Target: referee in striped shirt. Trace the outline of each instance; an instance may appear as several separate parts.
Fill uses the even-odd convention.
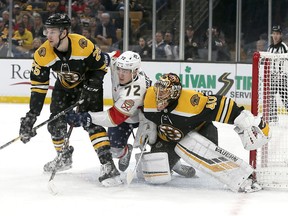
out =
[[[282,30],[280,25],[277,25],[272,27],[272,37],[273,41],[271,45],[269,46],[267,51],[271,53],[286,53],[288,52],[288,48],[286,44],[282,41]]]
[[[288,82],[287,75],[288,71],[285,71],[282,69],[284,61],[279,61],[281,62],[274,62],[274,67],[275,71],[271,73],[271,80],[270,105],[269,122],[278,122],[277,109],[277,104],[275,96],[278,92],[285,107],[288,112]],[[276,25],[272,27],[272,37],[273,41],[271,45],[269,46],[267,51],[271,53],[286,53],[288,52],[288,48],[286,44],[282,41],[282,30],[280,25]]]

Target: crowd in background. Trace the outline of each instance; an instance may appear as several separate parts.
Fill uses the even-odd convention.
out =
[[[122,50],[123,46],[124,14],[125,5],[123,0],[77,0],[72,2],[71,29],[71,33],[76,33],[84,35],[103,50],[109,52],[117,49]],[[12,47],[12,57],[17,58],[31,58],[34,52],[45,40],[43,33],[44,23],[49,16],[57,12],[62,13],[68,13],[68,4],[67,0],[54,1],[28,0],[21,0],[19,1],[13,1],[13,7],[12,16],[13,20]],[[151,8],[146,8],[141,0],[131,0],[129,7],[129,11],[139,12],[141,16],[140,22],[136,26],[130,16],[129,23],[129,50],[138,52],[144,60],[152,59],[152,41],[155,40],[155,60],[179,60],[179,39],[175,37],[174,32],[170,29],[163,31],[159,31],[152,37],[151,32],[142,31],[142,27],[146,28],[151,26]],[[185,31],[185,38],[184,59],[188,61],[196,61],[207,60],[208,54],[208,39],[209,29],[202,35],[197,33],[192,24],[187,24]],[[212,33],[212,61],[230,61],[234,59],[231,55],[233,49],[227,42],[224,33],[218,25],[211,29]],[[9,57],[7,40],[9,31],[9,0],[0,0],[0,57]],[[255,50],[264,51],[267,47],[268,34],[263,34],[259,36],[259,41],[243,46],[243,53],[247,59],[251,59],[251,56]],[[169,4],[170,0],[157,0],[157,8]]]

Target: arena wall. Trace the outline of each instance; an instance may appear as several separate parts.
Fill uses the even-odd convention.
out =
[[[164,73],[171,72],[179,74],[184,88],[194,89],[207,94],[221,94],[234,99],[240,105],[250,108],[252,79],[252,65],[250,64],[203,63],[183,62],[142,62],[142,68],[154,83],[159,76]],[[32,60],[8,59],[0,59],[1,68],[2,68],[0,83],[0,102],[9,103],[28,103],[30,94],[30,71],[32,63]],[[108,73],[104,80],[104,91],[105,105],[112,105],[110,73]],[[46,104],[50,102],[51,93],[56,77],[56,75],[53,71],[50,76],[50,89],[47,94]]]

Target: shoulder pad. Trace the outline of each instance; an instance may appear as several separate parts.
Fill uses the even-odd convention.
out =
[[[57,57],[53,50],[53,48],[49,45],[49,41],[47,40],[35,51],[34,56],[35,61],[41,66],[47,66],[47,67],[51,65],[55,62],[55,60]]]

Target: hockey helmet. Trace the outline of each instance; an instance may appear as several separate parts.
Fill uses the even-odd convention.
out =
[[[45,23],[45,27],[48,28],[60,28],[69,29],[71,25],[71,21],[67,14],[63,14],[57,13],[55,14],[54,14],[49,17],[48,18]]]
[[[276,25],[272,27],[272,32],[277,32],[282,33],[282,30],[280,25]]]
[[[119,68],[127,70],[131,70],[132,74],[135,71],[139,70],[141,65],[141,58],[139,54],[135,52],[129,51],[125,51],[127,52],[122,53],[117,59],[116,65],[118,69]]]
[[[160,111],[167,107],[172,102],[178,99],[179,98],[181,93],[182,87],[180,80],[180,79],[177,74],[171,73],[167,73],[169,74],[164,74],[158,79],[154,85],[154,89],[156,96],[157,109]]]

